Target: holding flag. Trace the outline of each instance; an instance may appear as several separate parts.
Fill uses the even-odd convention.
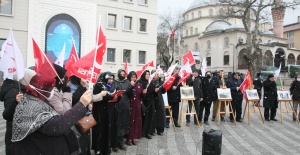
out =
[[[280,74],[281,68],[281,62],[279,68],[279,69],[275,71],[274,78],[278,78]]]
[[[246,97],[246,89],[249,89],[253,82],[253,80],[252,79],[249,71],[247,71],[246,76],[244,80],[240,86],[240,88],[239,88],[243,94],[244,96],[245,99]]]
[[[163,83],[163,87],[166,91],[170,89],[174,82],[176,78],[178,73],[174,73],[172,76],[165,80],[164,85]]]
[[[141,70],[136,71],[138,79],[137,77],[138,80],[142,74],[147,68],[147,67],[152,66],[150,67],[154,67],[154,65],[153,61],[152,61],[148,63],[143,66]]]
[[[167,80],[171,77],[174,70],[178,64],[177,63],[169,67],[168,71],[167,69],[167,72],[164,73],[165,79],[166,80]]]
[[[205,76],[205,75],[207,68],[207,62],[205,57],[203,57],[201,68],[201,73],[204,78]]]
[[[13,36],[13,31],[10,29],[9,35],[7,39],[2,46],[3,47],[1,53],[0,69],[4,74],[3,78],[5,79],[16,74],[17,76],[17,80],[19,80],[23,78],[24,76],[24,63],[23,59],[22,54]]]
[[[178,85],[183,82],[185,82],[188,77],[192,74],[192,70],[189,62],[188,60],[186,64],[185,62],[185,65],[180,69],[179,74],[179,76],[182,78],[178,81]]]

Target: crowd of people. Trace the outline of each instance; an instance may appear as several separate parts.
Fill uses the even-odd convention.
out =
[[[125,150],[132,145],[137,145],[139,139],[143,137],[150,139],[156,135],[158,136],[163,135],[165,127],[169,129],[170,119],[165,116],[170,114],[165,109],[163,94],[167,93],[168,103],[171,107],[175,126],[180,127],[178,117],[179,116],[180,92],[181,83],[179,83],[180,77],[176,77],[170,89],[166,90],[163,88],[164,79],[163,75],[156,74],[149,84],[149,77],[155,70],[150,71],[148,70],[144,71],[139,79],[136,72],[132,71],[128,73],[123,69],[118,70],[116,74],[109,72],[102,72],[93,86],[92,90],[88,88],[89,82],[74,76],[66,77],[66,70],[58,65],[54,64],[55,69],[58,74],[57,78],[51,78],[46,75],[41,75],[30,69],[26,69],[24,78],[20,79],[20,84],[12,77],[5,80],[1,89],[0,96],[0,100],[4,102],[4,106],[3,117],[6,121],[6,127],[5,142],[7,155],[16,154],[20,155],[37,154],[80,154],[87,155],[91,154],[91,149],[95,151],[95,154],[107,155],[120,150]],[[201,71],[196,69],[190,77],[186,80],[186,84],[194,88],[194,95],[195,99],[194,104],[198,117],[199,123],[194,116],[193,122],[197,125],[202,122],[208,125],[210,115],[211,105],[213,105],[211,121],[214,121],[217,116],[218,99],[217,90],[220,86],[224,85],[231,90],[232,100],[232,106],[237,122],[241,122],[243,94],[240,90],[240,86],[243,81],[243,79],[239,73],[233,73],[223,85],[225,81],[221,79],[223,71],[213,72],[207,71],[205,76],[200,76]],[[277,95],[277,89],[274,76],[270,74],[267,79],[263,82],[259,75],[253,79],[254,88],[258,90],[259,97],[263,99],[264,115],[266,121],[277,121],[275,117],[278,106]],[[96,121],[96,125],[92,127],[90,132],[82,133],[77,122],[85,116],[91,113]],[[298,75],[292,84],[290,89],[294,103],[294,107],[296,111],[300,102],[300,75]],[[125,92],[115,101],[111,100],[114,98],[113,94],[120,89]],[[186,116],[186,126],[190,126],[191,119],[189,115]],[[225,122],[225,114],[221,114],[221,121]],[[234,122],[232,113],[230,116],[230,122]],[[225,107],[222,103],[221,111],[225,111]],[[177,67],[172,74],[179,72]],[[192,110],[192,103],[189,103],[190,110]],[[294,122],[296,119],[295,114],[293,116]]]

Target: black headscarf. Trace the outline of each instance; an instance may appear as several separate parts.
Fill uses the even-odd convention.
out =
[[[70,77],[70,82],[75,85],[77,86],[81,85],[80,84],[81,79],[76,76],[75,77],[74,75]]]
[[[101,82],[107,84],[108,80],[110,76],[115,76],[110,72],[104,72],[103,74],[102,72],[98,78],[97,82]]]
[[[123,69],[119,69],[117,73],[117,79],[115,80],[122,82],[124,80],[125,80],[126,75],[125,77],[124,75],[124,77],[120,75],[122,71],[126,74],[126,71]]]
[[[143,85],[143,89],[146,89],[147,88],[148,80],[146,78],[146,73],[148,72],[150,74],[149,70],[145,70],[141,76],[139,80],[142,84]]]
[[[134,74],[137,78],[137,75],[135,71],[131,71],[131,73],[130,71],[127,77],[128,80],[131,81],[131,78]]]
[[[67,70],[62,67],[56,64],[53,64],[56,71],[59,77],[59,79],[57,76],[55,77],[56,81],[56,85],[55,85],[58,90],[60,91],[62,88],[63,87],[65,86],[66,81],[65,77],[66,71]],[[63,79],[65,80],[64,83],[61,83],[60,78],[61,80]]]

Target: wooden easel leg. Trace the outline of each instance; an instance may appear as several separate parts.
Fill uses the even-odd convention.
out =
[[[234,112],[232,106],[232,102],[230,100],[229,103],[233,117],[235,125],[236,125],[236,120]]]
[[[181,100],[181,104],[180,115],[179,122],[181,126],[182,129],[182,118],[184,114],[183,113],[183,108],[184,100]]]
[[[263,124],[264,124],[264,119],[259,105],[258,108]]]
[[[246,109],[248,105],[248,101],[246,101],[246,105],[245,106],[243,115],[242,119],[244,122],[244,118],[246,111]]]
[[[195,113],[194,115],[196,115],[197,126],[200,127],[200,122],[199,122],[197,113],[196,109],[194,105],[194,101],[192,101],[192,105],[194,109]],[[199,104],[199,106],[200,106],[200,105]]]
[[[281,125],[282,123],[282,101],[280,101],[280,113]]]
[[[218,101],[217,110],[217,115],[218,125],[220,125],[220,110],[221,104],[220,106],[221,102],[222,101]],[[215,120],[216,122],[216,119]]]
[[[299,119],[297,115],[297,114],[294,109],[291,101],[289,101],[289,103],[292,109],[292,113],[295,115],[296,119],[296,120],[299,124]]]
[[[176,128],[174,122],[174,118],[173,120],[172,114],[170,108],[168,108],[168,112],[169,110],[170,117],[174,131],[175,132],[176,132]]]
[[[286,111],[289,113],[289,110],[287,104],[289,103],[285,102]]]
[[[248,101],[249,102],[247,108],[248,106],[248,123],[250,126],[250,112],[251,114],[250,109],[250,102]]]

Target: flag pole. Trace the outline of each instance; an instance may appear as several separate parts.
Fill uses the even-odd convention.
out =
[[[99,16],[99,21],[98,26],[99,30],[98,28],[97,32],[96,36],[97,34],[96,38],[95,51],[94,57],[92,70],[91,72],[91,76],[89,84],[89,89],[90,91],[93,87],[92,81],[93,77],[95,64],[96,58],[98,47],[99,35],[101,28],[100,29],[101,21],[101,13]]]

